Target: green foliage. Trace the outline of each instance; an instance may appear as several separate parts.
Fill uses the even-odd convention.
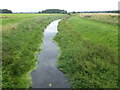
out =
[[[36,55],[39,50],[40,52],[40,47],[42,42],[43,36],[43,32],[45,27],[52,21],[64,17],[64,15],[41,15],[34,17],[34,14],[33,17],[29,18],[23,18],[26,20],[18,22],[16,20],[16,23],[19,23],[16,28],[9,28],[8,30],[4,30],[3,28],[2,43],[2,54],[3,52],[2,59],[2,87],[5,88],[29,88],[31,85],[31,79],[30,74],[32,70],[36,67],[37,62]],[[18,16],[19,18],[19,13]],[[11,22],[10,20],[9,23]]]
[[[12,13],[12,11],[7,9],[0,9],[0,13]]]
[[[67,12],[68,11],[57,9],[46,9],[48,10],[43,10],[42,13],[59,13],[66,14]]]
[[[84,11],[78,13],[120,13],[120,10],[113,10],[109,11]]]
[[[118,61],[117,42],[117,25],[106,24],[104,23],[98,22],[83,18],[81,18],[78,16],[72,16],[62,20],[59,24],[59,31],[56,37],[55,36],[55,41],[57,42],[60,47],[61,52],[60,54],[58,63],[57,63],[60,70],[64,72],[69,79],[70,83],[73,88],[117,88],[118,86]],[[111,39],[111,42],[109,42],[109,39]],[[114,32],[112,31],[113,29],[114,31]]]

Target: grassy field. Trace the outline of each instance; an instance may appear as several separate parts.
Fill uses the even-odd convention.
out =
[[[120,15],[113,13],[85,13],[83,14],[84,13],[80,14],[81,17],[85,17],[89,19],[101,22],[112,24],[119,24],[118,21],[118,17],[120,17]],[[89,17],[86,17],[87,16]]]
[[[55,38],[54,37],[55,40],[58,44],[61,50],[58,63],[57,63],[60,70],[64,72],[69,78],[70,83],[73,88],[117,88],[118,86],[118,24],[116,23],[117,21],[113,24],[113,22],[111,22],[113,18],[109,16],[105,16],[101,16],[101,19],[96,18],[96,19],[91,17],[87,18],[86,17],[82,17],[79,15],[75,15],[65,18],[64,20],[60,21],[58,28],[59,31]],[[109,21],[104,21],[106,17],[110,18],[109,19]]]
[[[2,17],[2,56],[2,87],[5,88],[27,88],[31,86],[31,79],[30,74],[31,72],[35,67],[37,63],[36,55],[39,50],[40,52],[40,47],[42,42],[43,36],[43,32],[45,28],[51,21],[65,17],[65,15],[59,14],[50,14],[52,15],[46,14],[3,14]]]

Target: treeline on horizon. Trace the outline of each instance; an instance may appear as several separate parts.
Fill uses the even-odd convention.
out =
[[[71,13],[120,13],[120,10],[116,10],[108,11],[82,11],[78,12],[72,11],[74,12],[68,12],[64,10],[56,9],[45,9],[47,10],[43,10],[42,12],[39,11],[38,13],[64,13],[62,14]]]
[[[64,14],[71,13],[120,13],[120,10],[116,10],[106,11],[81,11],[75,12],[77,11],[69,12],[65,11],[67,10],[54,9],[47,9],[42,11],[36,12],[39,13],[60,13]],[[12,10],[4,9],[0,9],[0,13],[13,13]],[[35,12],[18,12],[21,13],[37,13]]]
[[[86,11],[76,12],[79,13],[120,13],[120,10],[113,10],[109,11]]]
[[[57,9],[45,9],[47,10],[43,10],[42,12],[39,11],[38,13],[59,13],[66,14],[67,12],[68,11]]]
[[[0,13],[12,13],[12,11],[7,9],[0,9]]]

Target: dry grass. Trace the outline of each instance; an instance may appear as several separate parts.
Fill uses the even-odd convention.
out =
[[[81,12],[80,17],[85,18],[87,18],[93,20],[102,22],[107,23],[115,24],[119,24],[118,21],[118,19],[120,15],[116,13],[82,13]]]
[[[113,15],[118,16],[120,14],[114,13],[81,13],[80,16],[89,15]]]
[[[17,27],[19,23],[15,23],[17,24],[13,24],[2,26],[2,30],[15,30]]]

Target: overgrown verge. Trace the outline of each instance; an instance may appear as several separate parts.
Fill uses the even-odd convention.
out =
[[[40,51],[40,46],[42,42],[44,28],[52,21],[58,19],[62,18],[65,16],[63,15],[41,15],[43,16],[38,16],[25,21],[20,23],[17,27],[14,27],[9,30],[3,30],[2,41],[2,77],[2,87],[5,88],[28,88],[31,86],[31,82],[30,73],[35,67],[37,62],[36,56],[36,52]]]
[[[73,16],[60,21],[60,22],[58,27],[59,31],[55,38],[54,38],[56,42],[57,42],[59,46],[61,51],[58,62],[58,68],[66,74],[66,76],[68,76],[72,88],[116,88],[119,86],[118,83],[118,59],[117,44],[118,46],[117,37],[117,28],[116,30],[117,27],[113,25],[113,28],[111,28],[111,24],[103,24],[100,22],[92,21],[87,19],[81,18],[78,16]],[[109,33],[109,29],[110,30],[114,29],[114,33]],[[109,38],[112,41],[110,42],[109,43]],[[106,35],[108,36],[110,37],[106,37]]]

